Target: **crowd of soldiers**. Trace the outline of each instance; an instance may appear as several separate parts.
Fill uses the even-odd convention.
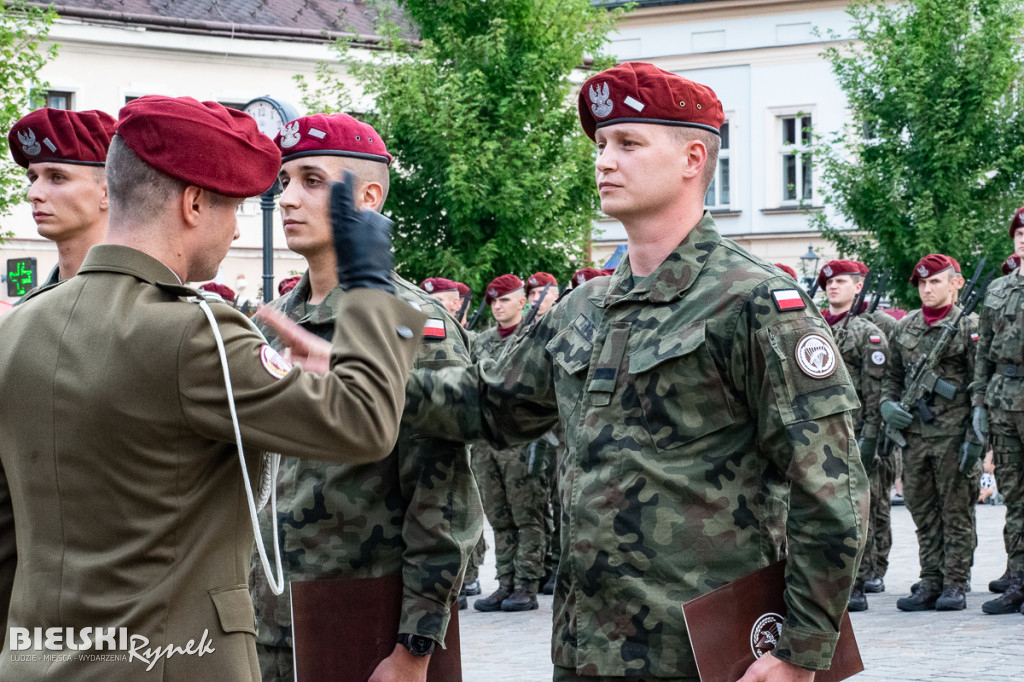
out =
[[[460,610],[480,591],[484,514],[493,530],[498,590],[472,602],[478,612],[533,610],[539,593],[554,594],[553,680],[697,679],[682,603],[786,558],[785,619],[774,650],[751,663],[743,680],[808,680],[831,664],[843,611],[867,609],[867,593],[883,591],[889,546],[889,490],[900,470],[920,544],[921,580],[897,605],[904,610],[963,610],[975,543],[973,506],[986,443],[1006,505],[1007,572],[989,588],[1002,594],[982,606],[987,614],[1016,613],[1024,600],[1024,416],[1020,260],[986,289],[973,280],[967,292],[956,260],[937,253],[923,257],[910,275],[923,304],[900,320],[866,302],[868,267],[851,260],[830,261],[817,276],[829,302],[822,313],[788,271],[757,258],[720,235],[702,200],[716,164],[723,109],[712,89],[645,63],[626,63],[592,76],[579,91],[582,130],[596,143],[595,177],[604,212],[624,222],[629,252],[614,270],[579,269],[564,289],[549,272],[495,277],[471,317],[469,287],[441,276],[413,285],[394,273],[386,205],[392,156],[374,128],[346,114],[314,114],[291,121],[271,142],[245,114],[185,97],[139,97],[118,115],[41,109],[22,118],[8,134],[14,160],[27,169],[39,232],[57,243],[60,261],[48,281],[0,320],[2,388],[23,398],[0,406],[0,603],[10,628],[61,627],[70,641],[60,662],[15,657],[11,635],[5,638],[0,680],[75,676],[74,629],[118,623],[171,650],[205,627],[217,641],[217,656],[175,655],[152,661],[166,679],[293,679],[326,622],[344,621],[326,637],[359,680],[445,680]],[[187,286],[212,277],[237,233],[234,210],[277,180],[287,245],[308,263],[251,325],[224,288]],[[325,601],[302,602],[295,587],[312,584],[332,589]],[[1016,254],[1024,253],[1023,208],[1009,227]],[[384,647],[373,655],[351,645],[367,632]],[[123,667],[96,662],[96,677],[123,678]],[[487,306],[496,326],[473,333]],[[373,607],[347,612],[373,594]]]

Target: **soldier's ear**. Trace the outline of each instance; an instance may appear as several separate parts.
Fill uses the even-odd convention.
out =
[[[370,181],[363,184],[360,188],[358,194],[358,202],[360,208],[380,212],[384,199],[384,190],[380,182]]]

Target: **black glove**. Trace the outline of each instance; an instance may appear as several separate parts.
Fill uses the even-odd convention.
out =
[[[913,420],[912,414],[901,408],[897,402],[891,400],[882,403],[880,407],[881,416],[886,423],[898,430],[902,430],[911,424]]]
[[[344,291],[359,288],[379,289],[393,294],[395,290],[391,278],[394,262],[391,246],[391,221],[374,211],[356,209],[353,197],[353,191],[356,181],[354,174],[346,170],[343,183],[332,183],[330,190],[330,212],[339,283]]]
[[[964,442],[961,447],[961,456],[958,470],[962,473],[970,473],[981,459],[983,452],[983,447],[979,444],[968,442]]]

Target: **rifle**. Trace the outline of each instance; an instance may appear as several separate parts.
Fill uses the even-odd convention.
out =
[[[987,259],[987,256],[983,256],[981,260],[976,267],[973,277],[961,293],[962,298],[965,300],[970,296]]]
[[[891,277],[891,269],[886,268],[880,277],[869,307],[867,312],[870,314],[875,312],[879,304],[880,300]]]
[[[541,304],[545,298],[547,293],[552,285],[550,282],[545,285],[541,295],[538,300],[536,305],[532,307],[526,318],[522,320],[517,329],[516,335],[518,336],[530,326],[536,317]],[[510,342],[506,343],[496,362],[500,363],[505,356],[511,345],[511,339]]]
[[[464,297],[456,318],[457,323],[462,324],[462,320],[465,315],[471,300],[472,294],[470,291]]]
[[[808,292],[808,298],[812,300],[819,287],[819,283],[817,277],[815,277],[811,287]]]
[[[481,303],[471,318],[470,318],[465,327],[467,330],[471,331],[474,327],[483,313],[484,310],[487,304],[486,295],[484,299]]]
[[[899,407],[908,413],[913,407],[917,407],[921,420],[925,423],[930,423],[935,418],[926,401],[935,393],[949,400],[954,399],[957,387],[941,378],[935,369],[949,344],[957,332],[962,318],[971,314],[980,301],[988,282],[983,282],[980,288],[973,288],[981,272],[976,272],[971,282],[972,291],[953,319],[948,319],[943,323],[940,337],[929,353],[908,367],[906,374],[907,382],[903,396],[899,402]],[[890,440],[903,447],[907,444],[901,432],[890,426],[886,426],[883,448],[887,447]]]
[[[853,300],[852,305],[847,314],[840,324],[840,330],[846,331],[851,318],[859,314],[861,308],[868,291],[873,273],[869,270],[865,277],[862,288],[856,294]]]

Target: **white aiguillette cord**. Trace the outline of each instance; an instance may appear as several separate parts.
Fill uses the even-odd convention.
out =
[[[273,544],[275,557],[276,573],[272,572],[259,525],[257,508],[246,466],[240,429],[233,394],[224,342],[213,313],[206,300],[200,300],[199,304],[211,325],[219,353],[236,441],[237,449],[254,535],[259,556],[271,590],[276,596],[283,593],[284,581],[278,534],[278,528],[276,508],[276,482],[281,455],[274,453],[265,459],[263,476],[261,484],[259,509],[265,505],[266,488],[269,488]],[[258,329],[250,322],[251,327],[259,333]]]

